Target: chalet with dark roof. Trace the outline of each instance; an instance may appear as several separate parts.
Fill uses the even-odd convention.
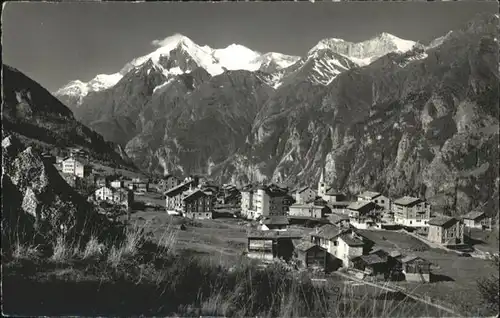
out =
[[[384,211],[391,211],[391,199],[386,196],[385,196],[379,192],[369,191],[365,191],[357,195],[357,200],[360,201],[368,201],[372,202],[378,206]]]
[[[490,229],[491,229],[492,225],[492,219],[485,214],[484,212],[480,211],[471,211],[463,217],[464,226],[469,228]]]
[[[276,231],[252,231],[247,236],[247,257],[267,261],[272,261],[273,259],[280,258],[288,260],[293,256],[294,250],[294,246],[293,241],[302,239],[302,234],[289,231],[282,232]]]
[[[211,194],[201,190],[197,189],[192,192],[186,195],[183,199],[183,205],[184,209],[183,213],[185,217],[193,219],[212,219],[214,203],[214,196]]]
[[[294,241],[295,249],[295,253],[299,262],[299,266],[307,268],[320,269],[325,270],[327,267],[327,258],[328,252],[322,247],[307,241]]]
[[[444,216],[430,219],[428,223],[429,225],[428,236],[428,240],[432,242],[444,245],[449,245],[464,244],[464,225],[462,221],[456,218]]]
[[[194,181],[188,181],[166,191],[165,194],[166,205],[166,209],[169,214],[178,214],[184,212],[184,203],[183,199],[188,193],[186,192],[194,190]]]
[[[287,227],[289,226],[289,222],[287,217],[285,216],[268,216],[270,217],[265,217],[260,221],[261,225],[261,230],[266,231],[272,230],[277,231],[286,231]]]

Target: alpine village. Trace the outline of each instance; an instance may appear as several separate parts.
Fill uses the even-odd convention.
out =
[[[2,64],[2,313],[11,316],[328,317],[498,317],[499,292],[498,119],[498,14],[480,14],[455,29],[425,45],[384,33],[359,43],[326,38],[302,57],[273,53],[263,54],[235,44],[222,50],[199,45],[179,33],[162,40],[154,52],[129,62],[119,73],[99,75],[89,83],[73,81],[52,94],[19,69]],[[260,66],[230,66],[229,61],[244,59],[244,52]]]

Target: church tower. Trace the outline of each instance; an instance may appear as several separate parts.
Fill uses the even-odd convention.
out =
[[[326,173],[324,165],[321,170],[320,181],[319,179],[318,188],[318,196],[322,197],[325,195],[326,189],[325,175]]]

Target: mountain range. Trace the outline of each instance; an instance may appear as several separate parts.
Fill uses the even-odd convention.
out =
[[[498,51],[498,15],[482,14],[458,29],[436,39],[426,46],[384,33],[361,43],[352,43],[338,39],[323,39],[302,58],[270,52],[263,54],[235,44],[221,50],[197,45],[186,37],[178,34],[164,40],[154,52],[132,60],[115,74],[97,76],[89,82],[73,81],[56,92],[56,96],[74,111],[75,117],[111,141],[121,144],[136,164],[150,172],[163,173],[203,173],[221,181],[240,183],[269,180],[297,184],[316,184],[322,167],[326,168],[327,180],[340,191],[353,193],[366,189],[383,191],[392,196],[409,194],[427,197],[436,208],[449,214],[462,213],[481,206],[489,211],[498,211]]]

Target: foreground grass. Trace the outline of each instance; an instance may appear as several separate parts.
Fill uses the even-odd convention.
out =
[[[20,245],[20,250],[3,256],[3,312],[10,315],[104,315],[189,316],[210,315],[214,316],[313,317],[398,317],[447,316],[433,308],[406,298],[401,294],[396,295],[381,291],[361,292],[338,281],[331,280],[323,286],[314,285],[308,273],[299,273],[283,263],[278,262],[262,269],[244,258],[240,259],[231,267],[213,263],[175,251],[176,228],[167,226],[158,244],[150,242],[143,225],[126,230],[124,240],[102,245],[96,237],[92,237],[84,246],[76,247],[62,237],[55,240],[51,256],[45,256],[37,252],[39,248]]]

